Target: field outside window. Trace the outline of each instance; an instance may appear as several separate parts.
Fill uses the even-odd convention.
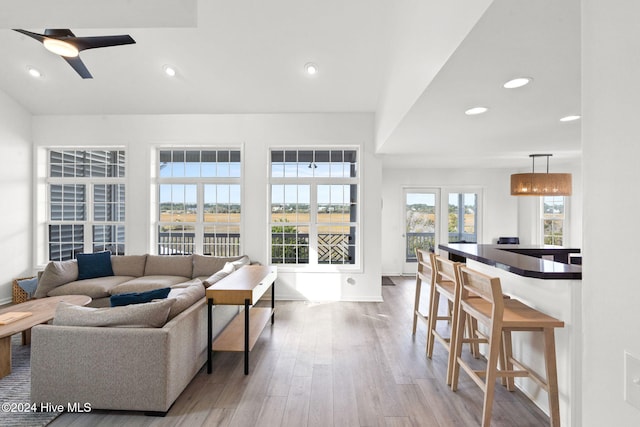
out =
[[[158,188],[159,198],[158,235],[157,244],[158,254],[189,254],[194,253],[219,256],[237,256],[241,254],[240,242],[241,204],[241,154],[239,150],[224,149],[214,150],[159,150]]]
[[[271,150],[271,194],[270,219],[271,263],[278,264],[307,265],[357,265],[357,234],[359,229],[358,208],[358,167],[356,150],[296,149]]]

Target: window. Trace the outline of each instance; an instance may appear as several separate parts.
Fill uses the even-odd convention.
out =
[[[449,193],[448,200],[448,242],[452,243],[456,242],[477,243],[478,214],[478,193]]]
[[[73,259],[77,253],[108,250],[117,255],[123,255],[125,251],[125,152],[116,150],[63,150],[49,149],[48,154],[48,174],[47,178],[48,210],[48,260],[66,260]]]
[[[356,265],[357,234],[359,229],[358,210],[358,174],[357,151],[353,149],[340,150],[314,149],[299,150],[293,149],[271,150],[271,195],[270,218],[271,263],[277,264],[320,265]]]
[[[545,196],[541,198],[542,200],[542,220],[543,240],[544,244],[563,246],[565,238],[564,234],[565,222],[565,213],[566,209],[564,196]]]
[[[158,189],[159,193],[157,246],[159,254],[188,254],[195,253],[219,256],[236,256],[241,254],[240,241],[241,207],[241,154],[239,150],[220,149],[216,150],[186,150],[159,150]]]

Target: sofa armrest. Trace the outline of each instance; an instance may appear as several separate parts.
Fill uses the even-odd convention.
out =
[[[31,371],[31,402],[47,402],[66,405],[70,402],[88,403],[96,409],[140,410],[166,412],[206,361],[206,306],[204,301],[199,301],[166,324],[163,328],[110,328],[40,325],[32,328]]]

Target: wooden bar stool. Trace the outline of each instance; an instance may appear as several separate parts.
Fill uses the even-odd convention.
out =
[[[413,317],[412,335],[415,335],[417,327],[417,322],[419,318],[426,323],[428,323],[428,315],[420,311],[420,303],[422,287],[423,282],[426,282],[431,288],[434,278],[434,272],[431,263],[430,256],[430,252],[425,250],[416,248],[417,265],[416,282],[415,297]]]
[[[455,356],[453,344],[455,340],[456,325],[460,294],[460,284],[458,276],[458,267],[461,263],[451,261],[431,253],[431,264],[435,273],[431,294],[430,307],[428,318],[427,357],[432,358],[435,339],[449,352],[446,382],[450,386]],[[467,322],[467,338],[463,337],[463,342],[469,342],[471,354],[475,357],[479,357],[479,351],[478,342],[489,342],[477,335],[475,325],[475,320],[471,319]],[[444,336],[436,330],[438,320],[445,320],[451,322],[451,330],[450,337]],[[449,304],[447,316],[438,316],[440,296],[445,296]]]
[[[560,419],[555,348],[554,328],[564,327],[564,322],[544,314],[515,299],[504,299],[499,278],[488,276],[464,266],[458,266],[461,289],[456,325],[455,354],[451,388],[456,391],[461,366],[484,392],[482,427],[490,426],[494,391],[497,378],[507,377],[507,387],[511,392],[514,388],[513,377],[528,376],[548,392],[551,427],[560,427]],[[530,331],[542,333],[544,338],[544,352],[546,372],[546,380],[512,357],[511,336],[512,331]],[[475,370],[461,358],[462,336],[468,314],[489,330],[488,336],[487,365],[484,371]],[[498,369],[499,358],[501,364],[502,369]],[[519,370],[514,370],[514,364]]]

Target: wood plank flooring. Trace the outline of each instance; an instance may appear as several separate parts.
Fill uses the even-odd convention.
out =
[[[382,286],[384,303],[375,303],[278,301],[275,325],[267,326],[250,355],[250,375],[244,376],[242,353],[214,353],[214,373],[207,375],[205,366],[176,401],[166,417],[152,417],[133,412],[96,410],[85,414],[63,414],[51,423],[51,427],[116,426],[267,426],[322,426],[435,426],[479,426],[481,417],[482,395],[480,389],[462,372],[458,391],[454,393],[445,384],[447,353],[437,343],[432,361],[425,357],[425,324],[420,322],[415,338],[411,336],[412,311],[415,282],[413,278],[394,278],[395,286]],[[511,393],[499,385],[496,390],[492,426],[549,426],[549,418],[519,391]]]

